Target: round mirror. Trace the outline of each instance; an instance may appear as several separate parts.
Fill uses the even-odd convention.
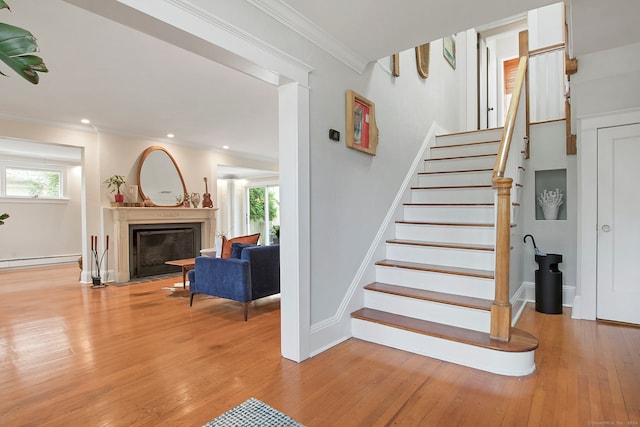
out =
[[[177,206],[181,205],[181,198],[187,191],[185,183],[179,168],[174,159],[168,151],[162,147],[158,146],[153,146],[146,149],[141,158],[138,167],[138,176],[139,192],[143,199],[149,198],[154,206]]]

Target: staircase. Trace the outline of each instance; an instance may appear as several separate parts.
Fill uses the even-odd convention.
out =
[[[490,183],[502,132],[502,128],[437,137],[429,158],[424,160],[424,171],[419,173],[417,186],[411,188],[411,202],[404,205],[403,219],[395,223],[395,239],[386,241],[386,259],[376,262],[376,281],[365,287],[364,308],[352,313],[352,332],[354,337],[494,373],[516,376],[526,375],[535,371],[534,352],[538,345],[536,337],[512,327],[509,342],[490,338],[491,308],[495,294],[495,192]]]

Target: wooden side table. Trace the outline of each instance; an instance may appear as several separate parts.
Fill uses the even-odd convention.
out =
[[[187,272],[195,267],[195,258],[188,258],[186,259],[174,260],[166,261],[165,264],[169,265],[178,266],[182,268],[183,288],[186,288],[186,278]]]

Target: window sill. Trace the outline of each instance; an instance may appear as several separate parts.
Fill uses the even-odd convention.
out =
[[[71,198],[52,198],[36,197],[38,198],[30,197],[16,197],[4,196],[0,198],[3,203],[23,203],[46,204],[65,204],[69,202]]]

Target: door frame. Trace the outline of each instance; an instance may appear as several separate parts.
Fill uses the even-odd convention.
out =
[[[577,118],[577,125],[580,143],[580,148],[577,154],[578,191],[577,246],[577,285],[576,296],[573,303],[572,318],[581,319],[595,320],[597,315],[597,193],[592,190],[597,187],[597,171],[598,161],[597,152],[598,130],[603,128],[628,125],[640,123],[640,108],[622,111],[581,117]]]

